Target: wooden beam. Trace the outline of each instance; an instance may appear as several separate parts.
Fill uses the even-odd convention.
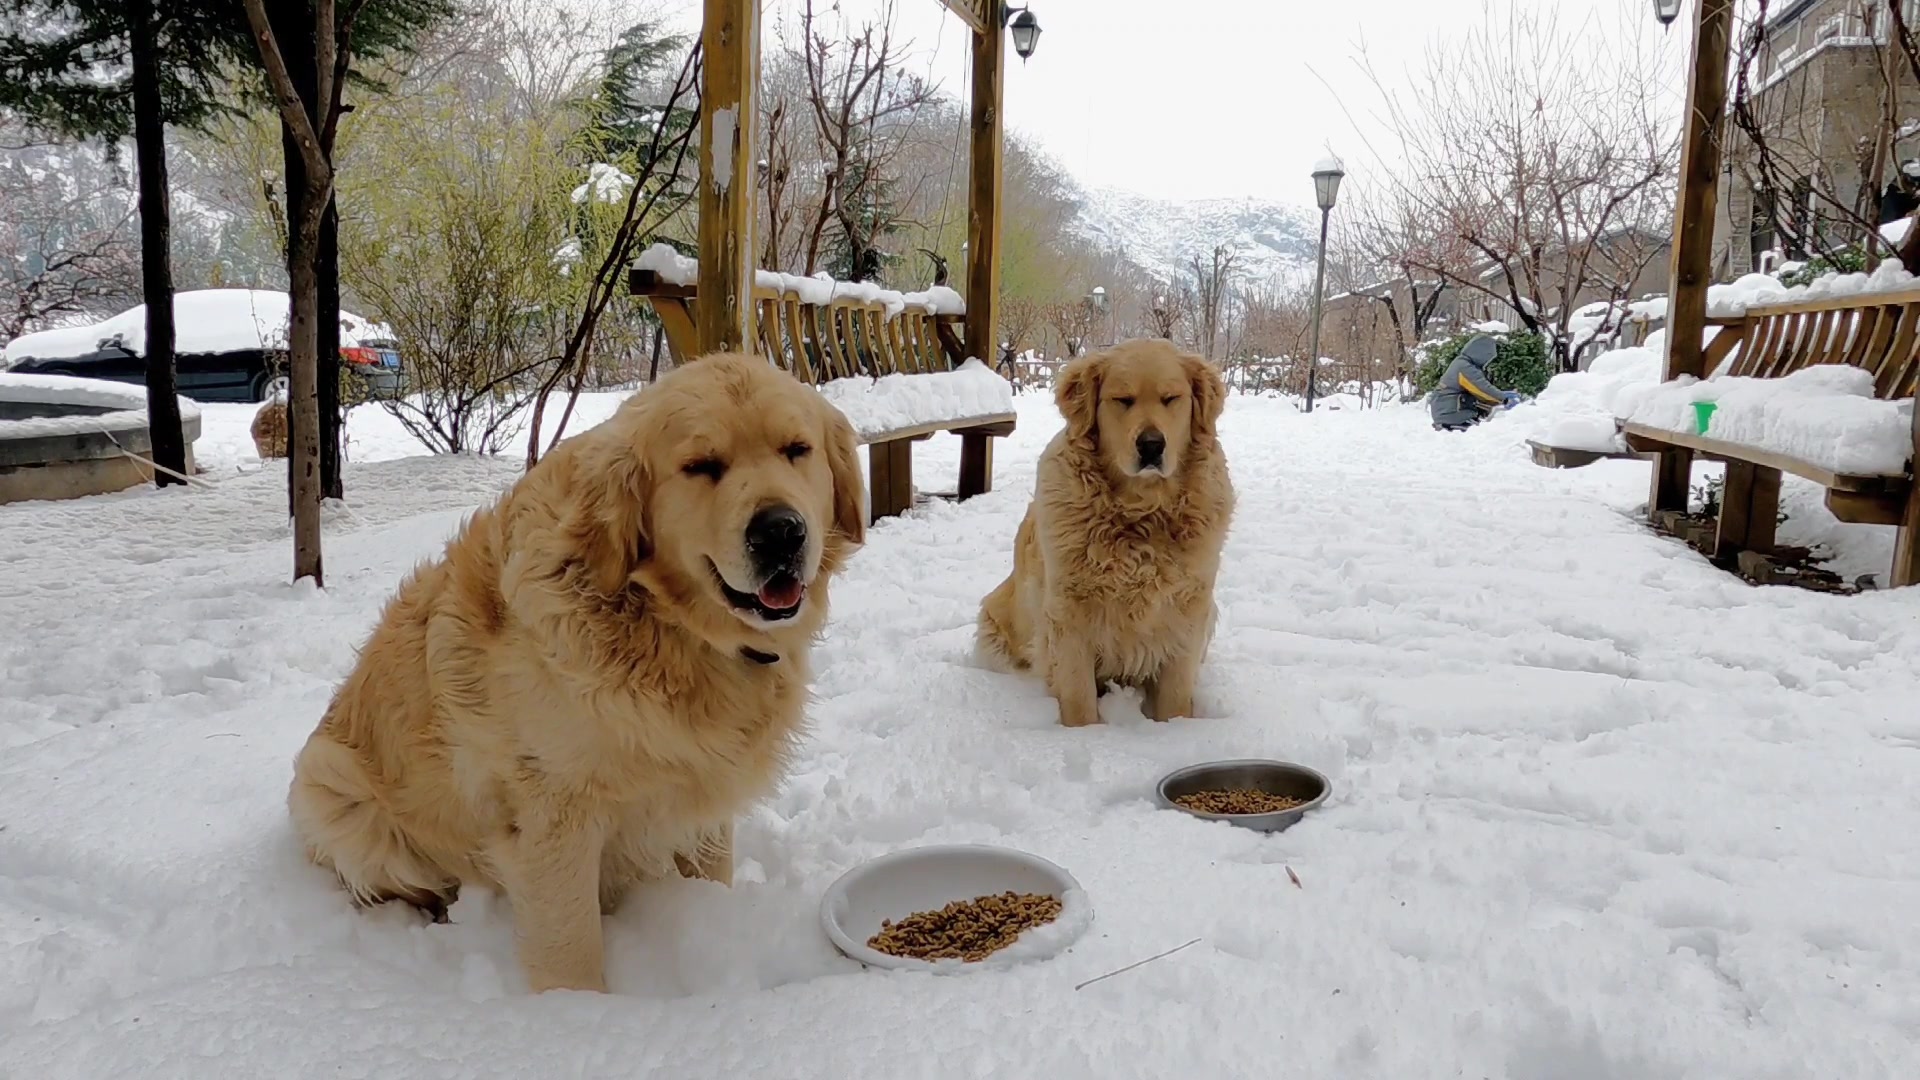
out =
[[[912,508],[912,438],[894,438],[869,444],[869,502],[870,524],[883,518],[903,513]]]
[[[959,432],[962,442],[962,449],[957,494],[960,501],[991,491],[994,436],[981,431]]]
[[[1713,554],[1715,561],[1732,562],[1742,550],[1770,554],[1774,548],[1782,475],[1780,471],[1740,461],[1730,461],[1727,466]]]
[[[756,164],[754,137],[757,121],[757,90],[759,55],[759,0],[705,0],[702,33],[702,95],[700,104],[699,251],[698,303],[695,309],[699,353],[746,350],[753,337],[753,297],[757,251],[752,239]]]
[[[1667,326],[1668,348],[1664,378],[1670,380],[1683,375],[1706,376],[1702,337],[1706,323],[1706,294],[1711,272],[1712,244],[1726,100],[1734,0],[1698,0],[1696,14],[1670,270],[1670,295]],[[1654,468],[1649,510],[1684,506],[1691,469],[1681,461],[1691,456],[1673,450]]]
[[[989,11],[999,5],[992,0],[940,0],[941,4],[954,14],[976,34],[983,33],[988,29],[990,16]]]
[[[1670,447],[1682,448],[1709,458],[1727,461],[1746,461],[1765,468],[1776,469],[1802,477],[1829,489],[1871,493],[1887,492],[1904,489],[1907,485],[1906,477],[1887,475],[1842,474],[1813,463],[1755,446],[1687,432],[1672,431],[1630,421],[1622,426],[1631,448],[1663,451]]]
[[[1829,490],[1825,494],[1825,504],[1838,521],[1856,524],[1869,524],[1891,526],[1899,526],[1903,521],[1908,498],[1906,493],[1878,493]]]
[[[970,165],[965,342],[967,354],[993,367],[998,361],[997,308],[1000,289],[1000,250],[1002,201],[1004,34],[996,17],[984,32],[976,30],[973,39]]]
[[[1912,437],[1915,455],[1909,466],[1913,476],[1909,486],[1906,503],[1896,538],[1890,584],[1894,587],[1920,585],[1920,400],[1917,400],[1912,423]]]

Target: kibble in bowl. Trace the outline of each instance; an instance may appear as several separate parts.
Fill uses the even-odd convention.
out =
[[[894,852],[851,869],[828,889],[821,906],[822,924],[831,942],[844,954],[869,966],[954,972],[1047,958],[1067,949],[1093,919],[1086,895],[1067,871],[1044,859],[1017,850],[985,845],[939,845]]]
[[[1291,826],[1326,800],[1331,791],[1328,779],[1316,770],[1289,762],[1255,759],[1236,759],[1190,765],[1167,774],[1159,783],[1155,794],[1161,806],[1205,819],[1262,831],[1279,832]]]
[[[915,913],[896,922],[888,919],[866,945],[885,954],[931,961],[951,958],[974,963],[1013,944],[1024,931],[1053,922],[1064,908],[1059,898],[1035,893],[1008,892],[981,896],[970,900],[950,902],[937,910]]]

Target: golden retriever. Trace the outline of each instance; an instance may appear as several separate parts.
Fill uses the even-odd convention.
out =
[[[978,646],[989,663],[1040,671],[1067,727],[1099,723],[1098,698],[1109,680],[1144,690],[1144,712],[1156,721],[1192,715],[1196,675],[1211,639],[1216,616],[1213,591],[1235,498],[1215,428],[1226,396],[1223,381],[1213,366],[1161,339],[1132,340],[1068,363],[1056,379],[1056,401],[1067,423],[1039,459],[1035,495],[1016,534],[1013,572],[981,603]]]
[[[864,489],[851,424],[814,391],[757,357],[719,355],[698,359],[629,399],[609,421],[563,442],[403,583],[295,764],[289,809],[311,859],[335,872],[360,903],[402,899],[439,913],[465,883],[496,887],[510,901],[521,963],[531,988],[605,989],[601,918],[636,881],[680,872],[730,884],[732,818],[777,781],[803,718],[811,643],[827,618],[828,582],[865,535]]]

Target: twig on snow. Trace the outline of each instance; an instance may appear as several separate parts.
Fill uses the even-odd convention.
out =
[[[1074,990],[1078,991],[1092,984],[1131,970],[1181,951],[1201,941],[1201,938],[1195,938],[1178,946],[1090,979],[1075,986]]]

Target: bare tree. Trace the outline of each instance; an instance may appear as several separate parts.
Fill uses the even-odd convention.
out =
[[[1045,320],[1058,336],[1068,357],[1076,357],[1084,351],[1100,318],[1098,310],[1090,299],[1084,297],[1074,300],[1065,300],[1046,305]]]
[[[1194,292],[1191,283],[1183,279],[1155,282],[1153,294],[1143,313],[1142,326],[1143,335],[1174,340],[1191,318],[1195,307]]]
[[[937,89],[903,67],[900,56],[909,44],[893,40],[894,2],[885,0],[877,17],[842,41],[832,41],[820,27],[813,0],[806,0],[802,15],[807,96],[822,166],[821,191],[807,228],[803,274],[812,275],[818,268],[829,221],[837,224],[853,281],[874,276],[878,263],[876,241],[897,223],[897,213],[888,206],[890,167],[899,143],[879,137],[883,122],[916,111],[935,99]]]
[[[1577,26],[1563,27],[1554,12],[1510,1],[1503,11],[1490,3],[1480,24],[1432,56],[1425,72],[1408,93],[1393,93],[1369,67],[1393,141],[1379,156],[1400,162],[1386,215],[1394,221],[1420,223],[1401,237],[1408,246],[1386,260],[1469,293],[1481,294],[1507,318],[1547,337],[1565,363],[1568,322],[1576,308],[1589,299],[1627,300],[1641,274],[1661,252],[1667,236],[1677,168],[1677,129],[1662,96],[1670,79],[1639,18],[1608,28],[1591,12]]]
[[[53,147],[33,144],[24,133],[0,123],[0,135],[9,145],[0,155],[0,340],[77,318],[105,316],[138,302],[141,292],[139,248],[130,180],[110,160],[86,146]]]
[[[1238,270],[1238,254],[1224,245],[1216,245],[1205,259],[1198,255],[1191,256],[1189,263],[1197,309],[1196,315],[1202,352],[1208,360],[1214,359],[1219,336],[1223,325],[1223,310],[1232,293]]]
[[[1040,329],[1046,314],[1038,304],[1028,298],[1003,295],[999,310],[999,330],[1002,341],[1002,367],[1019,357],[1031,337]]]

